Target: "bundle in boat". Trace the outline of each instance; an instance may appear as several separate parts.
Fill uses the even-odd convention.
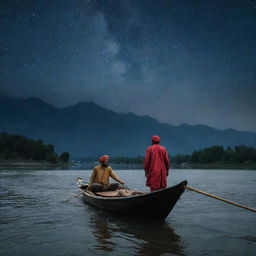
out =
[[[140,195],[146,194],[145,193],[133,190],[127,189],[117,189],[119,190],[112,191],[96,192],[95,194],[100,196],[107,197],[126,197]]]

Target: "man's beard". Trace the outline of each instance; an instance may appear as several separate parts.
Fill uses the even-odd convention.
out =
[[[103,168],[104,167],[108,167],[108,163],[102,163]]]

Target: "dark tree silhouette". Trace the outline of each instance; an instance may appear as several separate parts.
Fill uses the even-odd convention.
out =
[[[29,139],[25,137],[18,135],[10,135],[6,133],[0,133],[0,160],[21,160],[44,161],[48,161],[52,163],[56,163],[59,162],[59,156],[55,153],[53,144],[44,144],[42,140],[37,140]],[[61,160],[67,162],[69,159],[69,152],[64,152]]]
[[[69,153],[68,152],[64,152],[59,156],[61,157],[59,157],[61,162],[68,162],[70,157]]]

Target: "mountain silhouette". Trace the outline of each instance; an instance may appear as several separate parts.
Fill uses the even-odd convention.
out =
[[[205,125],[190,125],[184,124],[177,126],[162,123],[148,116],[139,116],[132,113],[125,114],[112,111],[104,108],[92,102],[83,102],[67,107],[60,109],[48,104],[37,98],[19,99],[15,99],[3,96],[0,96],[0,132],[6,132],[12,134],[17,134],[36,139],[42,139],[45,143],[49,143],[54,145],[57,152],[69,151],[73,157],[98,156],[102,154],[109,154],[112,156],[129,156],[144,155],[146,147],[151,144],[151,136],[154,134],[161,136],[161,144],[166,147],[171,155],[179,153],[189,153],[199,149],[214,145],[233,146],[239,145],[256,146],[256,133],[245,131],[239,131],[232,129],[219,130]]]

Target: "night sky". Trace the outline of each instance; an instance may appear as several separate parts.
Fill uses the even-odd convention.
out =
[[[63,107],[83,101],[93,101],[102,106],[123,113],[132,112],[136,114],[152,116],[160,121],[176,125],[184,123],[191,124],[205,124],[219,129],[229,128],[256,131],[256,1],[240,0],[185,0],[167,1],[155,0],[151,1],[141,0],[120,1],[52,0],[0,0],[0,94],[18,98],[38,97],[54,106]]]

